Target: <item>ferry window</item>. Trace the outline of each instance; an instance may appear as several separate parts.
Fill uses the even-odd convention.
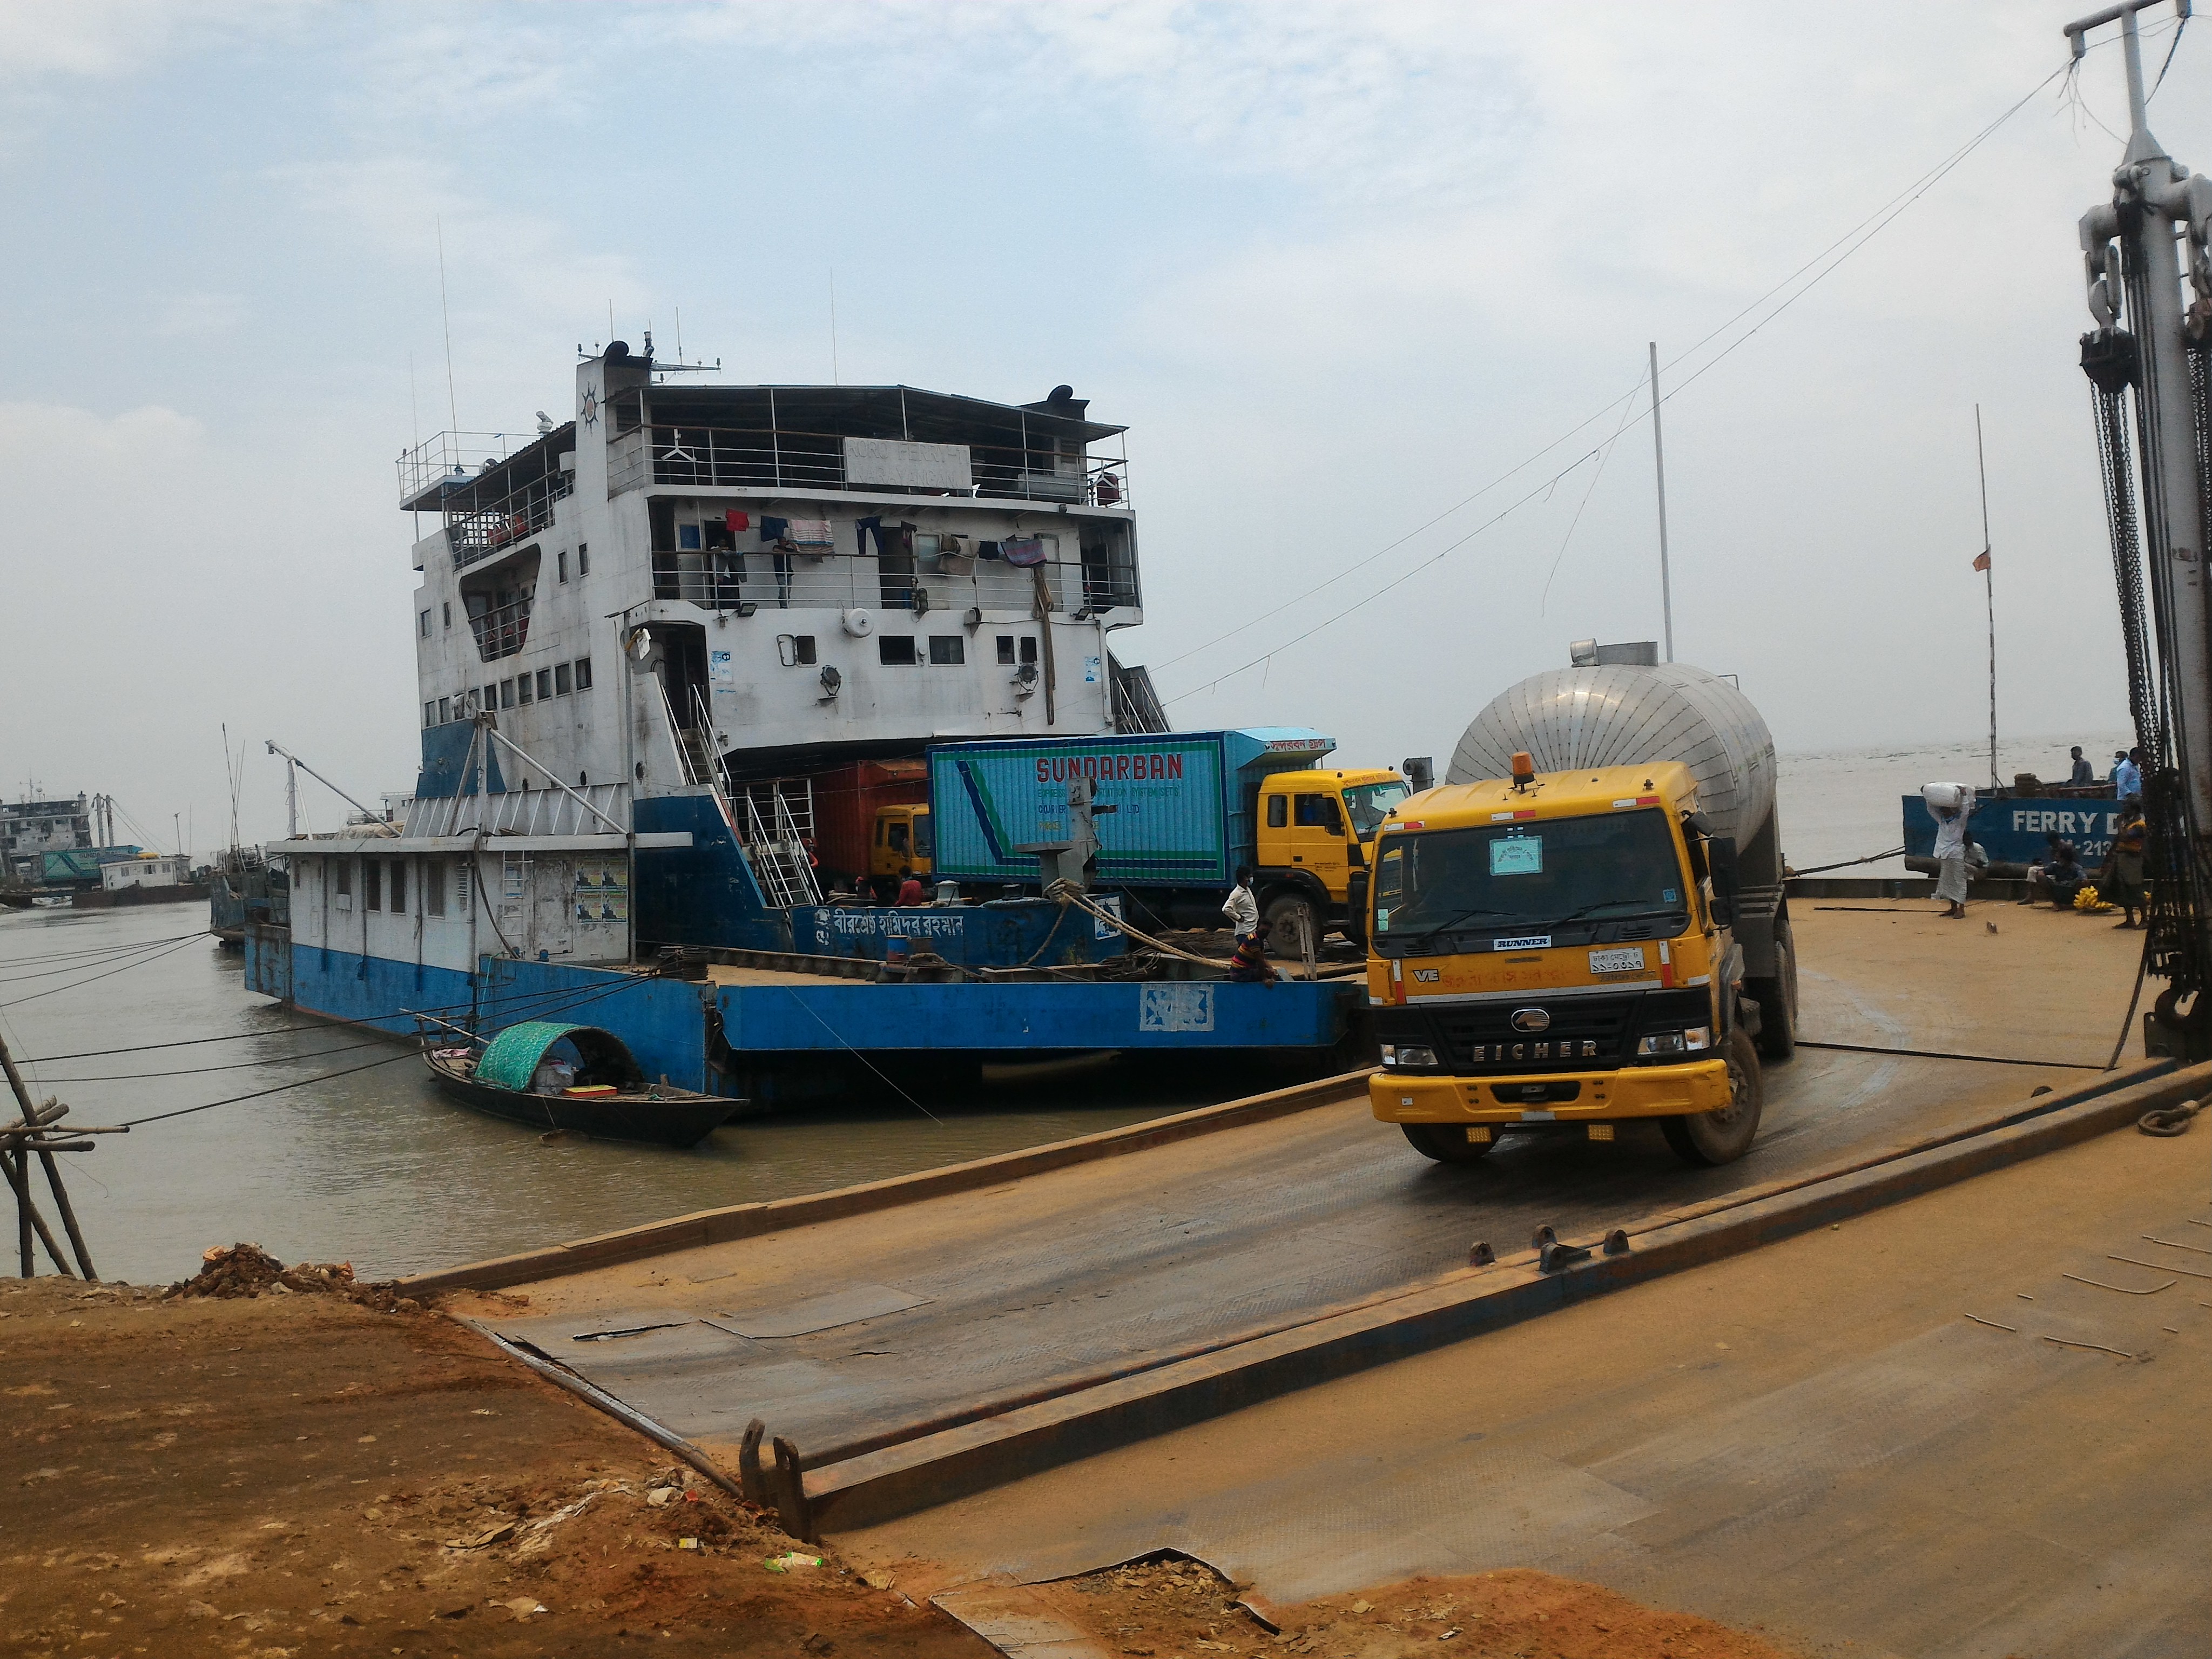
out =
[[[552,674],[550,669],[542,669],[537,672],[536,681],[537,696],[540,701],[550,699],[553,696],[552,684]]]
[[[1282,829],[1287,827],[1288,808],[1288,798],[1281,794],[1270,794],[1267,800],[1267,824],[1271,829]]]
[[[885,665],[914,665],[917,660],[914,636],[884,635],[879,636],[879,661]]]
[[[580,578],[588,574],[589,568],[588,552],[588,545],[585,543],[580,543],[577,549],[578,574]]]
[[[568,695],[572,689],[571,667],[568,663],[556,665],[554,670],[556,695]]]
[[[452,718],[451,698],[440,698],[437,704],[439,724],[449,723]]]
[[[443,601],[441,604],[443,614],[443,627],[449,630],[452,624],[452,605],[450,601]]]
[[[465,910],[471,902],[471,864],[465,860],[457,864],[456,897],[461,908]]]
[[[502,708],[510,708],[514,706],[515,697],[514,680],[509,679],[500,683],[500,698],[499,706]]]
[[[426,728],[436,724],[436,704],[434,701],[425,702],[423,708],[423,723]]]
[[[425,861],[422,886],[425,915],[443,917],[446,913],[447,885],[447,861],[441,858],[430,858]]]
[[[342,858],[332,861],[336,878],[336,892],[338,896],[350,897],[352,890],[351,873],[352,870],[352,860]]]
[[[532,676],[526,673],[518,677],[516,683],[518,690],[518,700],[520,704],[526,706],[533,701],[532,690]]]
[[[700,526],[695,523],[676,526],[678,551],[702,551],[702,538]]]
[[[362,860],[364,907],[368,911],[381,909],[380,892],[381,861],[374,858],[367,858]]]
[[[390,909],[393,914],[404,914],[407,909],[406,860],[396,858],[390,861],[389,880]]]
[[[1000,635],[996,638],[997,659],[1000,664],[1012,665],[1015,661],[1015,643],[1013,636]]]
[[[806,635],[778,636],[784,665],[814,665],[817,661],[816,636]]]
[[[1023,636],[1020,641],[1020,659],[1024,665],[1035,665],[1038,659],[1037,640],[1033,636]]]
[[[420,612],[420,635],[427,640],[431,631],[430,623],[431,611],[428,608]]]
[[[587,657],[576,660],[574,665],[574,688],[579,693],[591,690],[592,684],[592,672],[591,659]]]
[[[556,556],[556,565],[559,582],[565,583],[568,580],[568,556],[566,550],[560,550]]]
[[[964,663],[964,636],[931,636],[929,640],[929,661],[933,665],[960,665]]]

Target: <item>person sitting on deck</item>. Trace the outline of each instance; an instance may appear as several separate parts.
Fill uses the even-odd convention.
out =
[[[2056,908],[2069,908],[2087,878],[2075,845],[2053,832],[2047,836],[2048,853],[2044,861],[2029,868],[2027,897],[2021,902],[2030,905],[2048,898]]]
[[[897,908],[916,908],[925,906],[927,902],[922,884],[909,866],[902,866],[900,870],[901,883],[895,902]]]
[[[1252,932],[1241,938],[1232,956],[1226,977],[1231,982],[1273,984],[1277,976],[1267,959],[1266,943],[1270,926],[1262,920],[1255,924]]]

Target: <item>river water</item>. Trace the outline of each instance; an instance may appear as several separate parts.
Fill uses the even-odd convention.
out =
[[[35,1092],[68,1100],[76,1123],[111,1124],[218,1101],[231,1103],[142,1127],[61,1160],[97,1267],[106,1276],[152,1283],[185,1276],[208,1245],[250,1239],[283,1259],[351,1260],[364,1276],[383,1277],[491,1256],[706,1208],[851,1184],[1081,1134],[1279,1085],[1280,1077],[1235,1071],[1098,1071],[921,1098],[933,1117],[902,1102],[770,1118],[726,1127],[690,1152],[592,1141],[544,1146],[532,1131],[472,1114],[439,1096],[410,1053],[343,1029],[302,1020],[242,989],[240,957],[202,933],[205,907],[182,904],[90,912],[0,910],[0,1025]],[[1881,852],[1900,843],[1899,797],[1930,780],[1980,781],[1988,772],[1985,746],[1877,747],[1783,757],[1778,781],[1785,848],[1800,868]],[[2058,772],[2069,740],[2107,761],[2122,733],[2003,747],[2001,769]],[[1901,873],[1895,859],[1839,873]],[[313,1079],[257,1099],[230,1098]]]

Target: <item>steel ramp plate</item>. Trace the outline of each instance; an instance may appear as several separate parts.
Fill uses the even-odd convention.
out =
[[[788,1338],[834,1328],[925,1304],[933,1300],[882,1285],[861,1284],[780,1307],[719,1314],[711,1321],[720,1328],[753,1339]]]

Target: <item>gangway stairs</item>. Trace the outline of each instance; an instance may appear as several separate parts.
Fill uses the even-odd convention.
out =
[[[662,698],[682,772],[688,782],[709,787],[769,906],[781,909],[821,903],[821,896],[803,832],[780,786],[773,787],[765,808],[750,786],[743,792],[741,815],[723,759],[714,737],[710,711],[704,696],[695,687],[692,695],[693,725],[679,726],[664,685]],[[811,817],[811,787],[806,800],[807,817]]]

